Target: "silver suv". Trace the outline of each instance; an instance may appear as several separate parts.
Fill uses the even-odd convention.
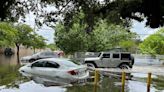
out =
[[[108,67],[113,68],[117,67],[120,68],[124,68],[129,69],[127,68],[132,68],[132,67],[134,63],[134,57],[128,52],[102,52],[97,56],[99,57],[91,57],[85,58],[84,63],[88,65],[88,67],[92,67],[99,68],[97,67],[105,68],[103,67],[110,68]]]

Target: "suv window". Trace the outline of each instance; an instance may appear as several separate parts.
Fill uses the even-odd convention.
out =
[[[60,65],[55,62],[46,62],[44,67],[53,68],[59,68]]]
[[[110,58],[110,54],[103,54],[103,58]]]
[[[121,56],[121,60],[130,60],[131,56],[130,54],[122,53]]]
[[[53,55],[55,54],[52,52],[45,52],[45,54],[46,56]]]
[[[113,54],[113,58],[119,58],[120,57],[119,54]]]

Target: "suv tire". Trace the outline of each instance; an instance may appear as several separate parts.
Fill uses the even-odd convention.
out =
[[[124,69],[130,69],[130,66],[128,64],[124,63],[120,65],[119,68]]]
[[[88,67],[94,68],[98,67],[93,63],[84,63],[87,64]]]

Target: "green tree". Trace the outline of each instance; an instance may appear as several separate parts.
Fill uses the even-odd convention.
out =
[[[101,20],[95,24],[97,25],[95,26],[93,31],[88,33],[85,31],[86,25],[81,23],[83,22],[83,14],[84,13],[82,13],[78,15],[78,18],[76,18],[75,16],[73,25],[71,26],[69,30],[63,25],[65,24],[60,23],[56,26],[55,41],[57,46],[67,54],[67,53],[71,54],[75,52],[86,51],[102,51],[111,49],[111,48],[119,46],[119,43],[122,41],[132,39],[135,37],[135,34],[131,32],[128,32],[128,29],[118,25],[108,24],[109,23],[105,20]]]
[[[50,45],[49,43],[46,47],[51,49],[52,51],[59,50],[56,45],[57,44],[52,43]]]
[[[86,27],[86,26],[87,25],[83,24],[84,20],[83,21],[84,15],[82,12],[80,13],[75,16],[74,15],[73,25],[71,25],[71,28],[70,26],[68,30],[67,26],[63,26],[65,25],[61,22],[56,26],[55,31],[56,29],[55,34],[55,40],[57,47],[58,47],[62,50],[67,54],[69,54],[67,53],[71,54],[77,51],[86,51],[87,49],[87,36],[88,34],[84,31]],[[79,17],[76,17],[77,16]]]
[[[31,41],[29,42],[31,47],[33,47],[34,51],[35,54],[35,49],[42,49],[46,47],[46,41],[45,43],[46,39],[44,37],[39,35],[35,33],[36,34],[32,34],[31,37]]]
[[[19,64],[19,50],[21,45],[29,47],[30,45],[31,47],[31,40],[32,42],[31,37],[33,30],[31,27],[25,24],[18,24],[16,27],[16,28],[18,32],[17,36],[15,37],[15,41],[14,42],[17,49],[17,59]]]
[[[93,28],[93,26],[96,22],[97,18],[96,17],[101,18],[99,17],[104,18],[110,21],[110,22],[118,24],[124,20],[129,21],[129,19],[134,19],[139,21],[143,21],[144,18],[148,19],[146,25],[151,26],[149,27],[155,28],[163,25],[164,23],[163,19],[164,11],[163,13],[164,7],[164,1],[162,0],[112,0],[41,0],[41,2],[37,0],[37,3],[33,0],[22,1],[18,0],[1,0],[0,3],[0,12],[1,10],[0,20],[15,20],[19,19],[20,14],[21,16],[25,14],[30,11],[34,11],[34,14],[37,15],[36,19],[39,19],[35,21],[40,24],[42,18],[39,17],[44,17],[46,22],[56,22],[58,17],[55,18],[54,16],[60,16],[62,15],[64,19],[66,25],[68,25],[72,23],[73,15],[77,13],[81,10],[83,10],[86,15],[85,18],[86,22],[89,27],[89,28]],[[44,11],[44,7],[48,7],[46,6],[49,5],[54,6],[57,10],[48,13]],[[41,8],[38,7],[43,7]],[[40,11],[38,12],[35,11]]]
[[[127,40],[125,41],[121,41],[120,43],[120,47],[126,49],[126,51],[130,52],[135,53],[138,47],[138,46],[135,40]]]
[[[67,32],[66,30],[65,32],[65,28],[62,24],[58,24],[60,25],[56,27],[56,31],[55,36],[56,36],[55,41],[57,46],[66,53],[70,53],[71,54],[77,51],[85,51],[87,47],[86,41],[87,42],[86,36],[87,36],[86,32],[84,32],[84,28],[83,26],[78,24],[74,24],[71,29]]]
[[[73,15],[77,13],[81,10],[86,14],[85,19],[88,26],[88,30],[93,30],[93,27],[97,21],[97,17],[99,18],[106,19],[111,23],[113,23],[117,25],[122,23],[125,22],[124,25],[129,26],[129,23],[130,19],[134,19],[139,21],[143,21],[145,17],[147,20],[147,21],[146,25],[152,27],[152,28],[156,28],[163,25],[164,24],[163,19],[164,11],[163,13],[164,5],[164,1],[162,0],[138,0],[41,0],[41,3],[44,4],[53,4],[58,10],[54,12],[50,12],[49,14],[45,14],[46,20],[47,21],[53,21],[53,22],[57,21],[57,18],[51,17],[55,15],[58,16],[62,15],[64,19],[65,25],[69,25],[72,24]],[[41,14],[41,18],[44,15],[44,14]]]
[[[108,50],[115,47],[120,47],[120,42],[134,39],[135,37],[136,39],[136,33],[130,32],[129,29],[124,27],[120,25],[109,24],[106,20],[100,20],[96,25],[94,28],[94,31],[93,32],[95,36],[94,38],[96,39],[96,42],[99,42],[99,45],[102,45],[98,47],[104,47],[98,51],[107,50]]]
[[[16,37],[17,33],[17,31],[11,23],[4,22],[0,22],[0,47],[5,47],[14,46],[14,40],[16,39],[12,39]]]
[[[143,43],[142,42],[139,46],[142,53],[147,54],[155,55],[156,54],[164,54],[164,28],[161,28],[159,31],[154,34],[151,35],[144,40]]]

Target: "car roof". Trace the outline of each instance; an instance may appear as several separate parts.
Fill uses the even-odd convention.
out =
[[[43,60],[53,62],[57,63],[62,66],[65,65],[72,65],[70,66],[74,65],[72,66],[78,65],[70,61],[70,59],[66,58],[47,58],[45,59],[40,59],[42,62],[42,60],[45,61]],[[37,61],[36,60],[36,62],[37,62]]]
[[[67,58],[44,58],[46,59],[41,59],[39,60],[44,60],[56,62],[67,61],[71,60]]]

